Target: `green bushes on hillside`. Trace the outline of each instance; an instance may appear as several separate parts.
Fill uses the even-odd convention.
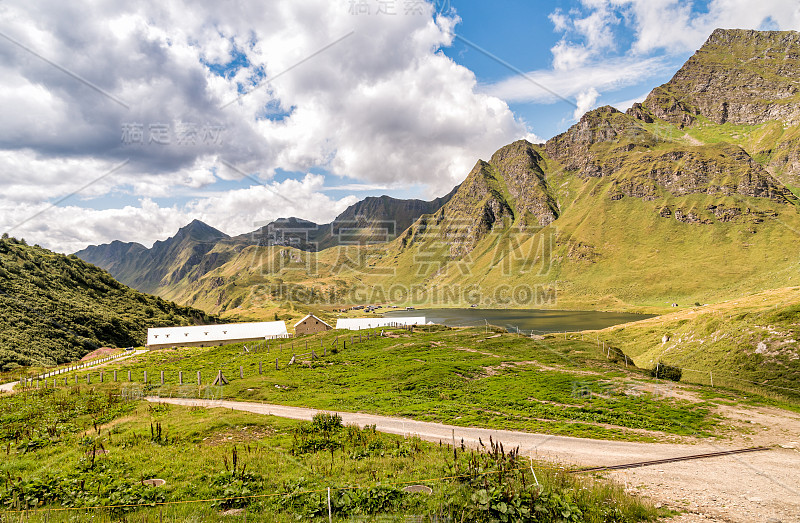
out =
[[[20,366],[37,365],[53,365],[75,360],[102,346],[122,347],[144,345],[147,327],[210,322],[214,319],[199,310],[180,306],[157,297],[146,295],[122,285],[104,271],[79,259],[75,255],[66,256],[11,238],[1,238],[0,243],[0,371],[7,371]]]

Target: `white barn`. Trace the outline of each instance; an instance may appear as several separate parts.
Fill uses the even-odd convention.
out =
[[[249,341],[259,341],[267,339],[284,338],[290,337],[284,321],[239,323],[220,325],[190,326],[155,328],[148,328],[147,347],[152,349],[168,347],[189,346],[211,346]]]
[[[336,329],[355,330],[360,330],[374,328],[399,326],[418,325],[426,325],[425,317],[373,317],[369,318],[342,318],[337,320]]]

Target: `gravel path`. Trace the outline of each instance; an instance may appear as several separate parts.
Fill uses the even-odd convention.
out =
[[[678,519],[682,523],[703,522],[784,523],[800,521],[800,451],[796,448],[778,448],[771,451],[666,464],[604,474],[625,484],[630,491],[646,495],[666,506],[689,511]],[[415,435],[432,442],[464,442],[468,447],[478,446],[478,438],[488,445],[489,436],[509,448],[518,446],[522,454],[555,461],[571,466],[596,466],[620,464],[729,450],[733,447],[707,441],[692,445],[610,441],[448,425],[360,413],[339,412],[345,424],[374,425],[382,432],[403,435]],[[305,408],[239,401],[149,397],[148,401],[190,406],[231,409],[308,421],[320,410]]]

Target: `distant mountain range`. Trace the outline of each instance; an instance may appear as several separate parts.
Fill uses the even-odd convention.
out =
[[[718,29],[668,83],[654,89],[647,98],[624,113],[607,106],[590,111],[566,132],[538,145],[519,140],[498,150],[488,161],[479,160],[464,182],[443,198],[429,202],[397,200],[387,197],[365,199],[323,227],[294,218],[277,221],[251,234],[232,238],[200,222],[193,222],[173,237],[146,250],[142,245],[114,242],[75,253],[134,287],[211,311],[256,314],[263,305],[287,300],[287,288],[294,301],[385,301],[442,305],[430,290],[451,287],[449,305],[537,306],[543,303],[509,297],[508,292],[526,287],[558,299],[543,304],[568,308],[659,309],[670,303],[708,302],[785,285],[797,272],[799,218],[796,191],[800,183],[800,33]],[[419,299],[412,297],[414,287],[425,291]],[[480,289],[466,297],[463,288]]]
[[[158,241],[149,249],[138,243],[114,241],[108,244],[88,247],[75,253],[80,258],[108,271],[121,282],[144,292],[156,293],[185,279],[193,281],[230,260],[237,253],[249,246],[289,246],[308,251],[318,251],[338,245],[356,242],[385,242],[394,239],[422,215],[436,211],[455,194],[457,188],[444,196],[431,201],[396,199],[388,196],[368,197],[350,206],[330,223],[320,224],[294,217],[278,219],[250,233],[232,237],[198,220],[193,221],[178,231],[176,235],[163,241]]]

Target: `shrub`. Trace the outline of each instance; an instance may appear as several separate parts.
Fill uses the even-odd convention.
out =
[[[677,382],[681,380],[682,376],[682,368],[658,362],[656,366],[650,370],[650,375],[658,379],[666,379]]]

